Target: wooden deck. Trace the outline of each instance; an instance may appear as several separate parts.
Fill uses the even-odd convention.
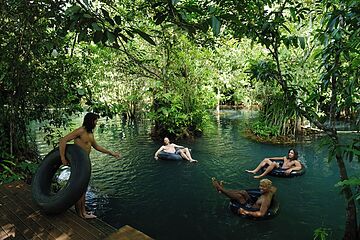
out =
[[[77,216],[73,211],[69,210],[62,214],[52,216],[44,215],[40,212],[39,208],[34,205],[31,198],[30,186],[22,182],[15,182],[13,183],[0,186],[0,240],[21,239],[42,239],[46,240],[55,239],[61,240],[72,239],[80,240],[103,239],[114,240],[118,239],[129,240],[147,240],[151,238],[139,231],[127,225],[118,230],[99,219],[85,220]]]

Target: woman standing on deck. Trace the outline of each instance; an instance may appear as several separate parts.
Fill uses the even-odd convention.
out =
[[[93,133],[93,130],[96,126],[97,122],[99,118],[99,115],[92,113],[87,113],[84,118],[83,125],[70,133],[66,135],[60,140],[59,145],[60,154],[61,160],[63,165],[69,165],[69,161],[65,157],[65,152],[66,144],[70,141],[74,140],[74,143],[79,146],[89,155],[92,147],[98,151],[103,153],[108,154],[117,158],[120,158],[120,154],[115,152],[110,151],[101,146],[96,143]],[[75,209],[78,215],[83,218],[87,219],[96,218],[94,214],[86,212],[85,205],[85,192],[81,197],[75,205]]]

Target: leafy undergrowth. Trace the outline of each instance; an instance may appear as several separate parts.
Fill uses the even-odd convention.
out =
[[[22,180],[28,183],[32,182],[31,181],[31,178],[35,172],[37,168],[38,164],[27,160],[17,162],[13,159],[1,159],[0,157],[0,184],[9,183],[15,181]]]

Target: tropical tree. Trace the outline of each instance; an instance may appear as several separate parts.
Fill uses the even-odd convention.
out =
[[[276,82],[282,91],[284,104],[306,118],[317,127],[326,133],[329,138],[330,158],[335,158],[339,169],[340,180],[347,183],[348,177],[344,161],[348,156],[351,161],[354,156],[359,157],[359,138],[355,138],[351,144],[347,145],[340,141],[335,126],[336,116],[345,111],[354,111],[358,114],[359,86],[358,82],[359,74],[355,67],[358,63],[359,53],[359,28],[359,3],[355,1],[347,1],[340,3],[336,1],[328,1],[323,5],[315,3],[312,12],[307,5],[312,2],[292,1],[190,1],[156,1],[155,8],[158,12],[156,16],[176,24],[186,29],[192,34],[196,34],[199,30],[208,31],[210,26],[214,34],[225,32],[239,38],[245,36],[261,44],[265,47],[269,57],[262,66],[266,68],[261,72],[266,74],[263,80]],[[311,16],[310,12],[323,16],[323,26],[319,30],[319,39],[323,45],[318,51],[321,62],[322,75],[318,81],[319,91],[305,88],[293,84],[293,76],[284,71],[280,54],[282,46],[305,47],[305,37],[293,35],[286,23],[302,20],[307,16]],[[359,239],[359,229],[356,217],[356,207],[352,190],[348,184],[341,184],[346,201],[346,217],[344,239]],[[328,107],[317,107],[328,102]],[[254,75],[258,78],[262,75]]]
[[[1,159],[12,159],[16,162],[34,158],[34,147],[30,144],[28,124],[34,120],[42,121],[49,120],[51,124],[58,126],[66,124],[68,117],[81,109],[79,103],[82,96],[82,68],[76,64],[76,59],[67,58],[68,40],[65,33],[58,25],[64,22],[64,16],[61,11],[65,6],[65,2],[51,3],[47,1],[7,1],[0,5],[1,16],[0,23],[0,37],[2,41],[0,48],[1,53],[0,60],[0,106],[1,110],[0,123]]]
[[[148,100],[152,101],[146,109],[150,109],[150,116],[154,121],[154,135],[188,136],[201,132],[201,127],[207,116],[206,110],[213,102],[210,97],[214,95],[208,85],[209,73],[204,68],[210,69],[210,63],[204,55],[209,53],[204,53],[196,48],[194,43],[189,42],[184,36],[183,32],[166,26],[162,27],[156,26],[154,21],[145,20],[144,16],[152,16],[150,11],[143,7],[141,0],[134,5],[131,1],[107,5],[100,2],[88,3],[77,1],[76,5],[69,7],[66,12],[70,22],[69,29],[76,32],[75,41],[82,41],[93,42],[106,47],[117,50],[120,58],[124,60],[123,69],[127,69],[124,74],[118,74],[117,79],[124,78],[132,79],[126,83],[127,90],[131,82],[136,83],[132,86],[138,86],[136,98],[135,94],[127,95],[137,103],[142,95],[145,105]],[[153,47],[145,45],[144,41],[150,43]],[[134,8],[138,9],[134,15]],[[122,104],[118,101],[117,106]]]

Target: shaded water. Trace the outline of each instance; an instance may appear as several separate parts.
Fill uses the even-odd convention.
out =
[[[320,149],[320,139],[297,145],[300,160],[307,166],[307,172],[303,176],[295,178],[283,178],[269,177],[278,189],[277,198],[280,203],[280,214],[274,218],[266,221],[253,221],[241,218],[231,213],[228,207],[229,200],[215,191],[211,184],[211,176],[225,181],[225,188],[239,189],[257,187],[259,182],[243,170],[253,168],[265,157],[286,155],[289,146],[256,143],[247,139],[242,136],[243,125],[251,116],[250,112],[224,111],[220,119],[207,129],[203,136],[192,141],[186,140],[175,142],[192,149],[193,156],[199,163],[157,161],[153,157],[155,152],[163,143],[154,141],[149,137],[150,127],[146,122],[127,126],[115,121],[108,122],[102,121],[107,126],[102,130],[98,128],[95,134],[98,144],[122,154],[122,158],[119,160],[93,150],[91,154],[92,166],[92,176],[89,190],[87,194],[87,203],[100,218],[117,228],[128,224],[159,240],[204,239],[313,239],[313,232],[317,227],[331,228],[330,239],[341,239],[345,217],[345,202],[335,185],[338,181],[338,171],[335,161],[327,163],[327,149]],[[348,167],[350,176],[360,169],[358,163]],[[45,154],[51,149],[39,141],[41,153]]]

